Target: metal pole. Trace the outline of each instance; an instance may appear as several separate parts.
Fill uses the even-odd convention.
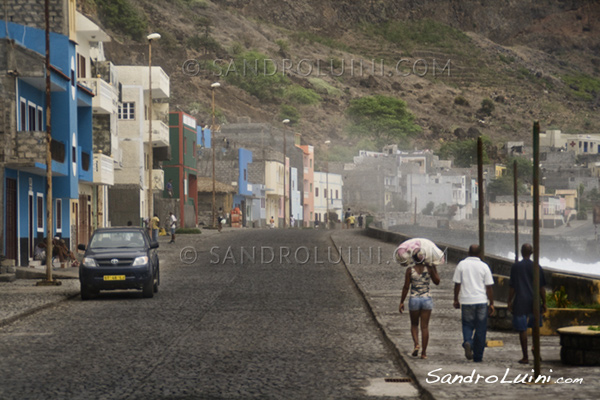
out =
[[[326,202],[326,228],[329,228],[330,224],[329,215],[329,204],[331,197],[331,193],[329,193],[329,179],[328,174],[329,176],[328,160],[326,160],[326,194],[325,198]]]
[[[286,164],[286,130],[284,126],[283,135],[283,228],[286,228],[286,203],[287,199],[286,192],[287,192],[286,187],[286,169],[287,171]]]
[[[483,169],[483,150],[482,137],[480,136],[477,141],[477,153],[478,175],[478,188],[479,210],[479,244],[481,251],[481,258],[483,258],[485,253],[484,250],[485,250],[484,231],[484,192]]]
[[[52,272],[53,236],[53,220],[52,216],[53,204],[52,173],[52,167],[51,144],[52,140],[51,121],[51,92],[50,49],[50,32],[49,9],[49,0],[45,0],[45,59],[46,79],[45,84],[46,106],[46,198],[46,282],[53,282]]]
[[[532,331],[533,337],[534,367],[534,372],[536,379],[540,373],[540,332],[539,328],[540,314],[540,306],[539,295],[540,291],[539,260],[539,224],[540,220],[539,203],[539,122],[535,120],[533,128],[533,153],[534,158],[533,165],[533,184],[534,188],[533,193],[533,247],[534,252],[533,273],[533,305],[534,323]]]
[[[216,144],[215,139],[215,87],[212,87],[212,116],[211,137],[212,159],[212,224],[213,228],[217,227],[216,214],[216,188],[215,165],[215,148]]]
[[[152,59],[151,61],[152,53],[152,39],[148,39],[149,47],[149,100],[148,109],[149,131],[149,144],[148,169],[149,167],[148,175],[149,179],[148,186],[147,202],[148,210],[148,229],[151,229],[152,225],[151,221],[153,217],[153,193],[152,195],[153,164],[152,123],[152,104],[153,100],[152,91]]]
[[[514,217],[515,239],[515,262],[518,262],[519,256],[519,242],[518,219],[518,175],[517,162],[518,161],[514,160],[513,165],[513,171],[514,177],[513,181],[514,203]]]

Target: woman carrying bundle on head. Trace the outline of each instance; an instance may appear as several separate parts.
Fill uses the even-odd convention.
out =
[[[444,253],[432,242],[427,239],[409,239],[397,247],[394,253],[396,260],[402,265],[408,266],[405,276],[405,281],[402,292],[401,301],[398,309],[401,314],[404,310],[404,303],[410,289],[410,295],[408,307],[411,323],[411,333],[414,344],[413,357],[417,357],[420,349],[422,359],[426,359],[429,336],[429,321],[433,307],[433,303],[430,293],[430,282],[439,285],[440,279],[436,266],[445,262]],[[419,344],[419,323],[421,327],[421,348]]]

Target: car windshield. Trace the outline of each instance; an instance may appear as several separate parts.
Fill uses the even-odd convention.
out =
[[[126,248],[145,247],[145,241],[142,233],[133,231],[117,232],[119,231],[113,231],[109,232],[98,232],[94,234],[89,246],[90,249],[113,248]]]

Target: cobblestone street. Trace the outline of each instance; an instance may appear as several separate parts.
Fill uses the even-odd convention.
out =
[[[8,324],[0,329],[0,399],[140,399],[177,398],[200,399],[223,398],[300,399],[369,398],[364,389],[374,379],[404,375],[373,321],[362,298],[336,254],[327,254],[332,245],[327,231],[289,230],[247,230],[197,235],[178,235],[176,244],[166,244],[168,238],[160,237],[161,283],[159,293],[152,299],[142,299],[140,292],[102,292],[98,298],[84,302],[77,297]],[[409,386],[404,398],[418,394]]]

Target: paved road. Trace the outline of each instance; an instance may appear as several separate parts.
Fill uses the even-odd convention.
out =
[[[303,399],[369,398],[363,388],[376,378],[403,375],[343,265],[327,252],[330,242],[326,231],[289,230],[257,230],[195,236],[179,235],[176,245],[169,245],[161,238],[161,285],[159,293],[152,299],[142,299],[139,292],[104,293],[92,301],[71,300],[0,328],[0,399],[215,399],[220,398]],[[266,246],[277,243],[273,253]],[[254,248],[255,260],[250,260]]]

